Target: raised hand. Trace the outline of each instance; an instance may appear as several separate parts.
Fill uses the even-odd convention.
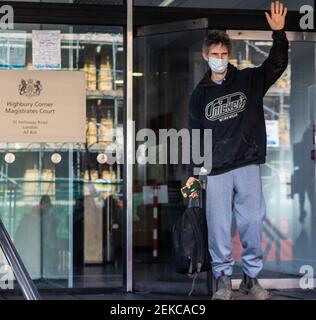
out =
[[[271,29],[274,30],[281,30],[284,28],[285,24],[285,19],[287,12],[287,7],[283,6],[283,4],[278,1],[275,2],[271,2],[271,14],[270,16],[268,12],[265,12],[266,17]]]

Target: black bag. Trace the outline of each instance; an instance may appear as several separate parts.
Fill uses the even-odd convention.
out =
[[[172,230],[173,236],[173,254],[177,273],[187,274],[191,278],[193,278],[192,287],[189,296],[193,292],[195,280],[199,272],[207,271],[211,270],[211,259],[208,248],[208,236],[207,223],[204,209],[200,207],[198,199],[191,199],[190,197],[188,206],[182,215],[174,225]]]

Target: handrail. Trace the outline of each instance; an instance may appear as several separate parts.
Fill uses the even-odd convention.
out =
[[[41,300],[41,298],[36,287],[33,282],[16,249],[1,219],[0,220],[0,245],[5,256],[12,269],[15,276],[22,290],[24,296],[26,300]]]

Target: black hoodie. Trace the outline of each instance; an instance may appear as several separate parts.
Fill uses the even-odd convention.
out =
[[[191,151],[192,149],[192,129],[201,129],[201,157],[203,153],[203,129],[212,129],[212,170],[207,174],[212,175],[220,174],[236,168],[251,164],[260,164],[265,162],[266,152],[266,132],[263,105],[263,98],[270,86],[282,75],[288,64],[288,41],[284,30],[272,31],[273,45],[267,58],[261,66],[239,70],[229,62],[226,76],[221,84],[217,84],[211,80],[211,68],[207,71],[192,93],[190,98],[188,127],[191,135]],[[194,164],[191,156],[190,171],[194,177],[193,168],[203,166],[203,164]]]

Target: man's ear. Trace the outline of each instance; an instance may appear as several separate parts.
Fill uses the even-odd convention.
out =
[[[207,62],[208,62],[208,56],[203,50],[202,55],[203,59]]]

